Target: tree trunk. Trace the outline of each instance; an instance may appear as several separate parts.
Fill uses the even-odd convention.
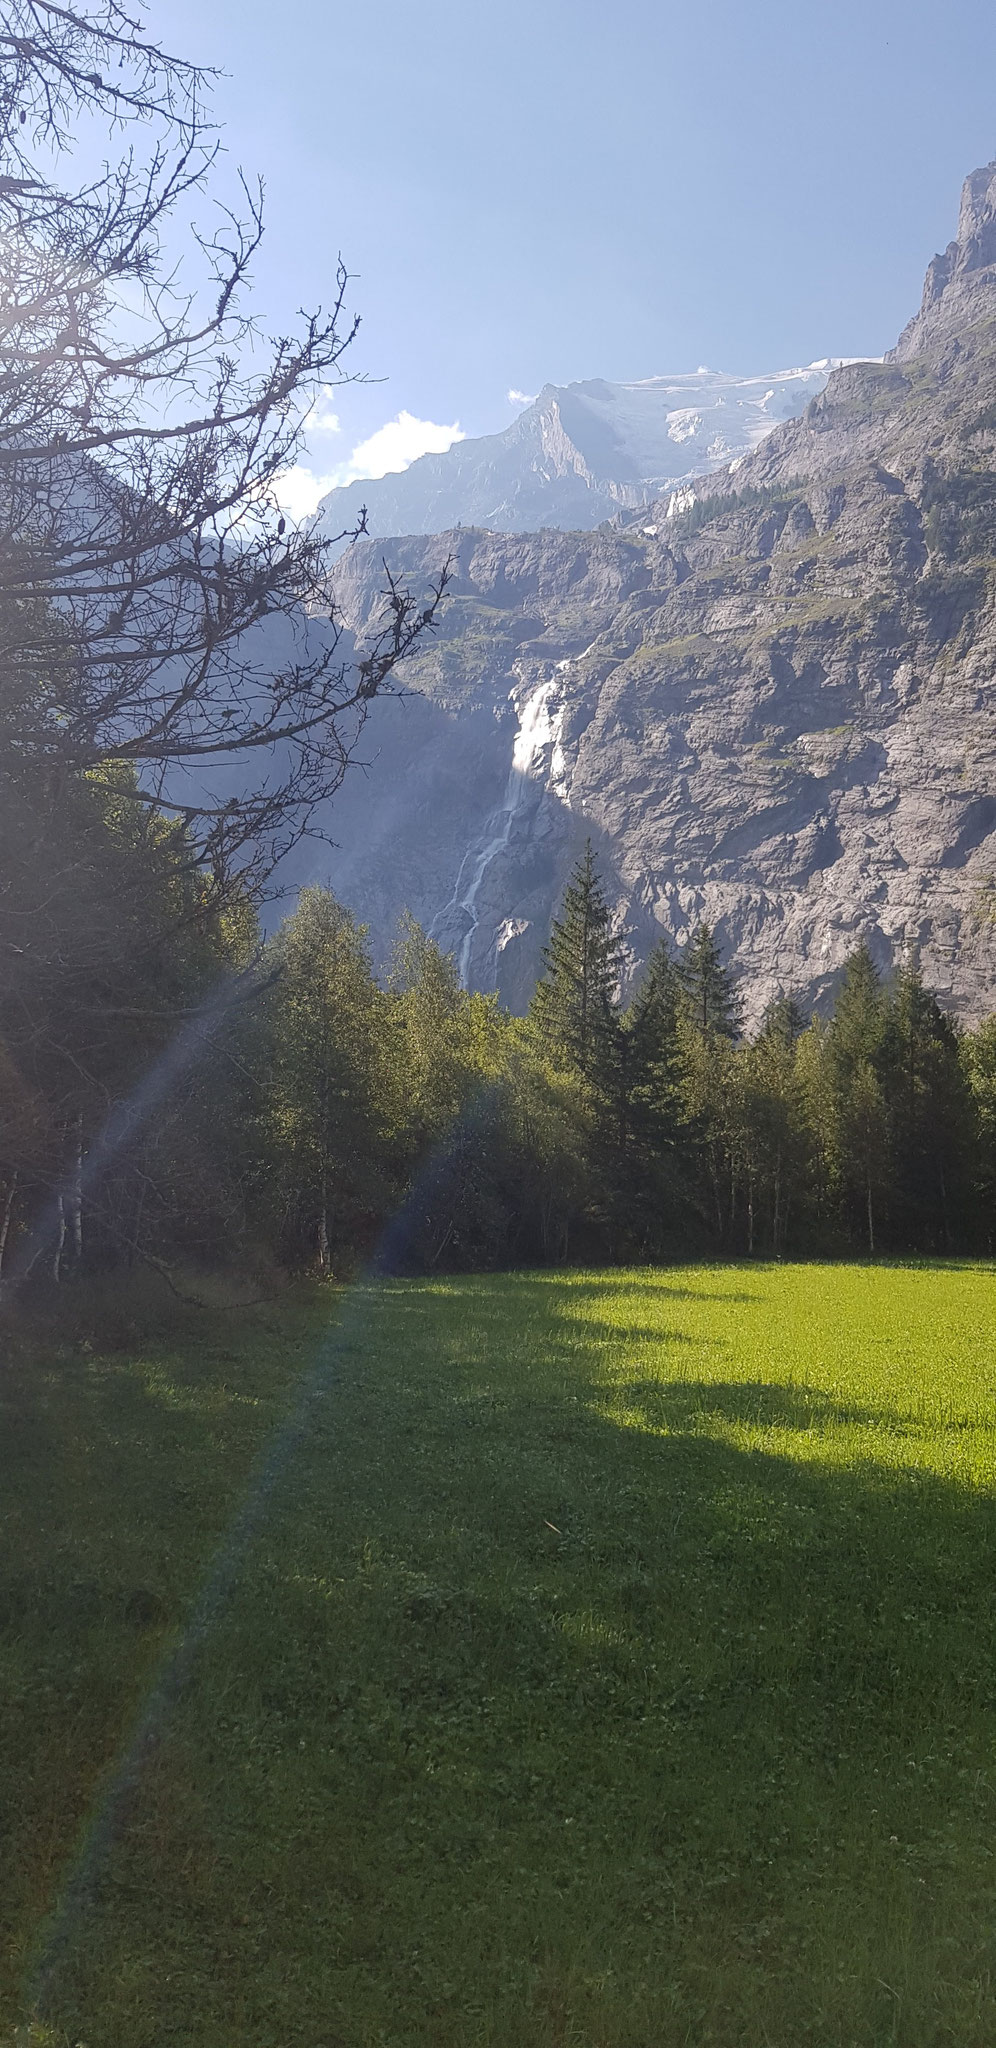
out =
[[[147,1181],[143,1178],[140,1184],[135,1208],[131,1239],[128,1250],[128,1261],[129,1267],[133,1266],[136,1257],[140,1255],[141,1232],[147,1189]]]
[[[2,1282],[3,1267],[13,1210],[18,1188],[19,1170],[14,1168],[0,1220],[0,1282]]]
[[[871,1175],[869,1169],[866,1174],[866,1195],[869,1252],[872,1257],[875,1251],[873,1208]]]
[[[323,1163],[321,1186],[321,1199],[318,1229],[318,1240],[320,1272],[324,1278],[330,1273],[330,1253],[329,1242],[327,1168]]]
[[[61,1192],[57,1199],[57,1225],[56,1244],[53,1262],[53,1277],[56,1285],[60,1284],[62,1263],[66,1237],[66,1222],[64,1198]]]
[[[718,1171],[714,1159],[710,1163],[710,1170],[713,1187],[717,1225],[717,1234],[718,1242],[722,1245],[724,1234],[724,1223],[721,1185]]]
[[[83,1250],[83,1229],[82,1218],[83,1120],[81,1111],[75,1120],[72,1139],[72,1157],[68,1191],[69,1226],[71,1238],[73,1263],[76,1268],[81,1266]]]

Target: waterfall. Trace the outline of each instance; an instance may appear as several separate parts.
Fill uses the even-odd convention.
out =
[[[430,935],[439,940],[443,932],[456,930],[460,936],[454,949],[461,982],[467,987],[472,950],[478,927],[478,897],[492,864],[507,850],[517,821],[546,787],[560,794],[566,783],[566,765],[562,745],[564,706],[558,699],[560,686],[556,676],[537,684],[522,698],[515,689],[509,694],[518,715],[518,727],[513,746],[511,764],[501,805],[488,819],[481,837],[467,850],[459,870],[452,897],[433,921]]]

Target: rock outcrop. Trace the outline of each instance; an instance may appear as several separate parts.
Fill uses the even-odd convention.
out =
[[[840,367],[799,419],[778,427],[732,471],[703,480],[617,531],[504,537],[475,529],[390,543],[391,567],[416,586],[453,555],[453,593],[435,641],[409,665],[407,702],[374,707],[361,755],[336,807],[332,883],[370,924],[378,953],[405,904],[456,954],[470,985],[498,989],[514,1007],[526,1001],[572,857],[589,833],[598,851],[635,972],[662,930],[678,942],[705,916],[742,974],[752,1016],[783,991],[819,1004],[859,936],[867,935],[883,965],[914,948],[932,985],[966,1020],[996,1006],[996,927],[990,914],[996,871],[996,164],[967,180],[957,239],[930,267],[921,311],[886,361]],[[380,602],[382,544],[358,547],[341,565],[339,595],[354,622],[370,619]]]

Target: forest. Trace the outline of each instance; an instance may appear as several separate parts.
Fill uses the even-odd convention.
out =
[[[2,811],[2,941],[8,966],[0,995],[0,1243],[8,1285],[51,1286],[92,1270],[151,1265],[182,1288],[182,1274],[223,1265],[263,1277],[310,1271],[341,1279],[368,1265],[399,1272],[698,1257],[990,1253],[996,1196],[996,1016],[966,1033],[941,1008],[910,961],[883,980],[863,943],[849,957],[830,1016],[805,1018],[790,997],[773,1004],[753,1038],[740,1035],[741,992],[709,928],[700,925],[677,956],[662,939],[630,1001],[620,1002],[621,948],[589,844],[577,863],[525,1018],[461,987],[454,965],[411,919],[403,922],[388,975],[375,977],[362,929],[325,888],[307,888],[278,931],[263,941],[249,892],[218,905],[181,825],[136,804],[128,769],[112,765],[49,793],[8,766]]]

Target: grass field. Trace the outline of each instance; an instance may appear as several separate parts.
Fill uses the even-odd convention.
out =
[[[122,2048],[733,2048],[991,2047],[996,2038],[996,1546],[994,1440],[996,1297],[990,1268],[727,1267],[655,1273],[519,1276],[373,1285],[216,1322],[133,1354],[24,1357],[0,1382],[3,1549],[0,1561],[1,2040]]]

